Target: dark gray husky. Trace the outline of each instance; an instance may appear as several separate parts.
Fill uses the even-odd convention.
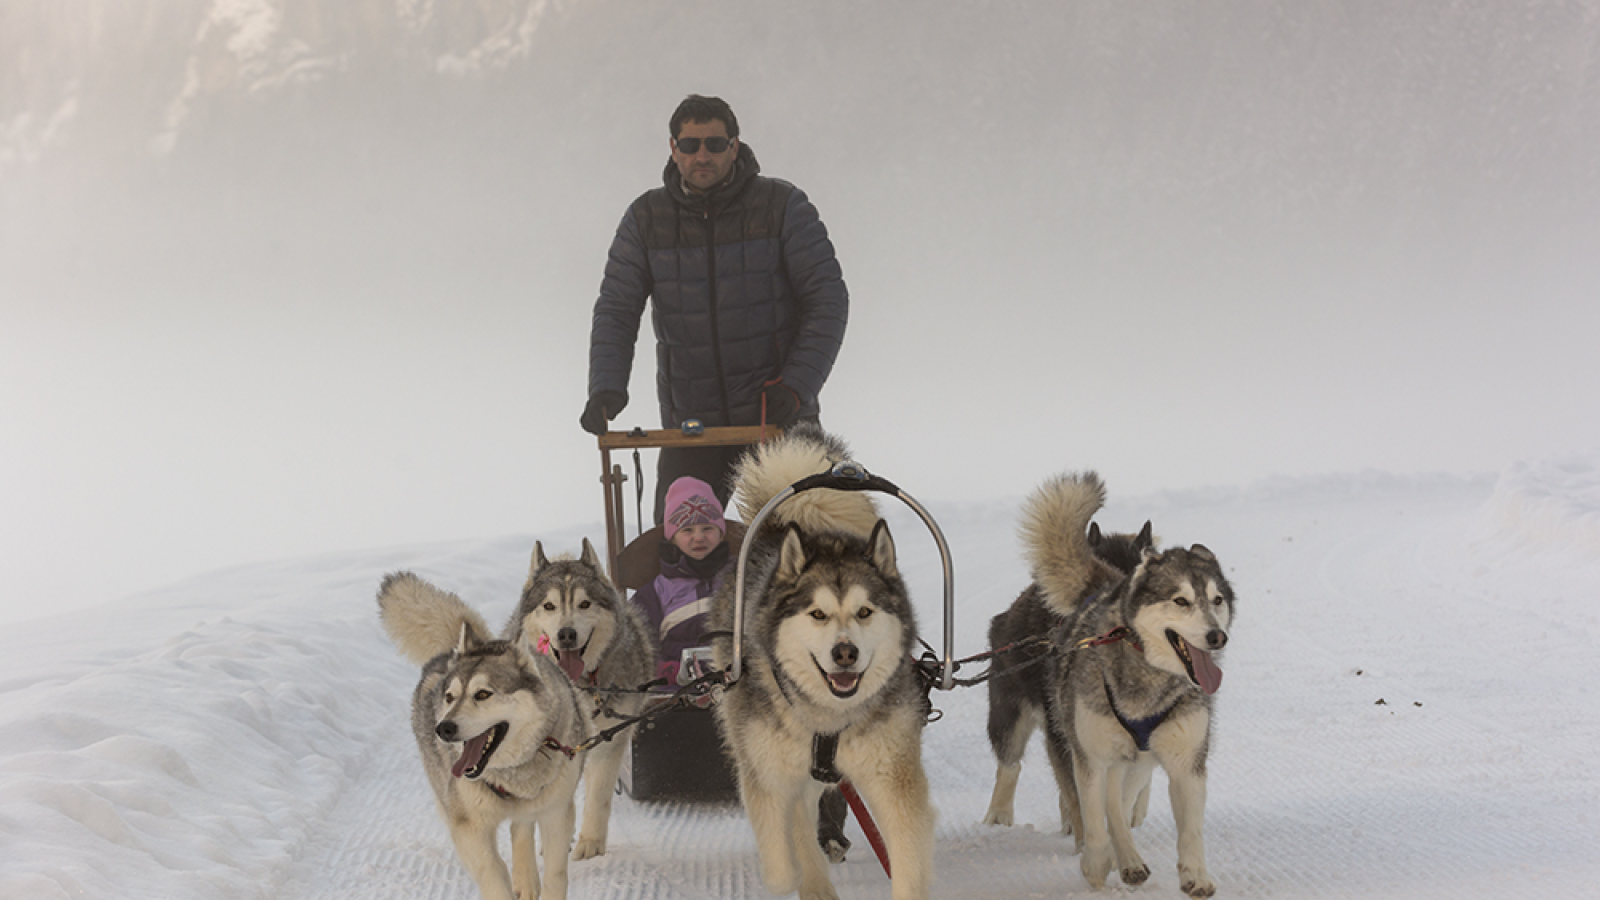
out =
[[[1147,547],[1130,575],[1096,557],[1085,529],[1104,501],[1104,489],[1096,474],[1085,473],[1049,479],[1029,500],[1024,514],[1024,544],[1044,603],[1061,616],[1047,665],[1046,739],[1085,878],[1096,889],[1103,887],[1114,863],[1124,884],[1142,884],[1150,875],[1131,838],[1135,804],[1157,763],[1167,772],[1177,835],[1180,888],[1191,897],[1208,897],[1216,891],[1205,864],[1203,834],[1207,758],[1213,697],[1223,678],[1214,656],[1225,646],[1234,613],[1235,596],[1214,553],[1200,545],[1157,552]]]
[[[997,763],[996,781],[984,824],[1011,826],[1014,822],[1014,803],[1024,752],[1034,732],[1044,727],[1049,673],[1046,642],[1063,622],[1063,616],[1046,603],[1043,588],[1036,582],[1029,584],[1008,609],[992,617],[988,634],[990,650],[996,652],[990,665],[995,673],[986,683],[989,703],[987,732]],[[1138,535],[1117,534],[1105,535],[1092,522],[1086,538],[1095,556],[1125,575],[1131,574],[1141,561],[1144,550],[1154,547],[1151,523],[1147,520]],[[1063,830],[1071,831],[1071,812],[1066,804],[1073,792],[1070,785],[1058,785]],[[1148,788],[1140,792],[1133,813],[1133,827],[1140,825],[1148,805]],[[1071,774],[1069,762],[1052,767],[1058,773]]]

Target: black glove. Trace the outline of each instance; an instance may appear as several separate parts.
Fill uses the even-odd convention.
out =
[[[602,390],[590,397],[580,418],[580,425],[586,431],[597,436],[605,434],[608,429],[608,421],[618,415],[628,402],[627,393]]]
[[[765,383],[762,391],[763,415],[763,423],[784,429],[797,419],[800,408],[800,399],[794,390],[781,383],[781,379]]]

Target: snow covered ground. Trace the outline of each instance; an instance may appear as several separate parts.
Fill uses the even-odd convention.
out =
[[[1600,674],[1600,456],[1513,466],[1496,478],[1346,476],[1132,498],[1114,496],[1100,523],[1120,531],[1152,518],[1163,543],[1204,542],[1223,558],[1240,596],[1239,617],[1224,663],[1207,820],[1208,859],[1222,898],[1590,897],[1600,881],[1600,776],[1591,760],[1600,741],[1600,705],[1586,691]],[[406,722],[414,673],[381,635],[373,599],[383,573],[410,568],[502,621],[515,599],[535,535],[307,558],[216,572],[115,603],[7,626],[0,648],[0,897],[52,898],[476,898],[432,806]],[[988,899],[1090,895],[1059,827],[1052,783],[1037,745],[1026,759],[1016,828],[979,826],[992,781],[981,688],[934,695],[945,716],[925,732],[925,755],[939,816],[935,897]],[[639,804],[619,799],[608,856],[573,865],[573,898],[763,898],[749,828],[738,808]],[[1010,602],[1026,580],[1014,536],[1015,501],[940,505],[935,488],[907,484],[943,526],[955,554],[958,656],[981,651],[986,618]],[[939,564],[932,540],[907,510],[890,514],[931,642],[938,642]],[[1151,818],[1135,835],[1155,875],[1135,893],[1177,897],[1173,825],[1159,784]],[[857,832],[857,848],[834,875],[844,898],[887,897],[886,880]],[[549,548],[574,549],[587,528],[537,536]]]

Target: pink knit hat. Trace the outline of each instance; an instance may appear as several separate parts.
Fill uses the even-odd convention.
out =
[[[669,487],[665,499],[666,518],[664,524],[665,537],[670,541],[681,527],[699,524],[713,524],[721,534],[727,533],[723,509],[710,486],[705,482],[690,476],[683,476],[674,481]]]

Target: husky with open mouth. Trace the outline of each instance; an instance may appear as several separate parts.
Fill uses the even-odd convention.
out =
[[[921,732],[927,720],[927,696],[913,669],[917,630],[912,605],[899,572],[893,539],[868,494],[817,488],[798,493],[779,505],[752,535],[746,576],[740,681],[728,687],[715,710],[720,731],[734,761],[742,800],[756,835],[763,883],[775,895],[798,893],[805,900],[835,898],[826,859],[817,841],[818,803],[826,781],[848,780],[864,799],[885,840],[895,900],[927,898],[931,881],[934,817],[921,758]],[[750,523],[769,501],[791,485],[849,457],[842,442],[805,423],[754,449],[735,469],[736,492],[742,517]],[[730,577],[714,599],[711,624],[716,665],[725,669],[731,664],[736,579]]]
[[[1131,829],[1136,801],[1157,763],[1166,771],[1178,839],[1179,886],[1189,897],[1209,897],[1216,891],[1204,859],[1203,829],[1211,714],[1223,674],[1217,662],[1234,618],[1235,596],[1215,554],[1200,544],[1158,552],[1147,547],[1129,575],[1096,558],[1085,529],[1104,501],[1104,487],[1094,472],[1051,478],[1030,498],[1024,509],[1023,545],[1045,604],[1063,618],[1054,634],[1047,672],[1046,739],[1085,878],[1094,889],[1103,888],[1114,863],[1125,885],[1141,884],[1151,873],[1134,846]]]
[[[412,722],[424,768],[458,854],[486,900],[565,899],[568,887],[568,854],[576,822],[575,796],[584,760],[575,749],[588,738],[588,716],[567,676],[551,661],[512,641],[494,640],[481,616],[455,596],[406,571],[385,577],[378,593],[381,621],[405,657],[424,667],[413,695]],[[498,826],[510,820],[513,867],[509,872],[498,851]],[[535,851],[537,837],[543,862],[542,878]]]
[[[580,557],[549,559],[537,541],[519,604],[503,632],[505,636],[553,659],[577,687],[592,697],[596,708],[595,729],[602,730],[640,712],[646,697],[636,691],[653,678],[657,649],[643,614],[612,585],[593,546],[584,538]],[[572,856],[577,861],[605,854],[613,799],[627,743],[624,739],[604,742],[590,751],[585,776],[582,822]]]
[[[994,675],[986,681],[989,702],[987,732],[997,763],[995,786],[983,824],[1009,826],[1014,824],[1014,807],[1024,753],[1034,733],[1045,727],[1046,694],[1050,687],[1046,642],[1064,618],[1045,601],[1045,592],[1037,582],[1028,585],[1009,608],[991,618],[988,635]],[[1094,522],[1090,524],[1087,539],[1095,557],[1125,575],[1131,574],[1142,560],[1144,551],[1156,546],[1151,524],[1148,520],[1137,534],[1103,534]],[[1070,784],[1058,787],[1062,828],[1070,833],[1072,819],[1069,804],[1076,793]],[[1138,827],[1148,806],[1149,792],[1147,783],[1134,804],[1131,825]],[[1070,781],[1070,759],[1053,767]],[[1070,510],[1052,514],[1076,522]],[[1058,520],[1050,522],[1045,528],[1061,527]]]

